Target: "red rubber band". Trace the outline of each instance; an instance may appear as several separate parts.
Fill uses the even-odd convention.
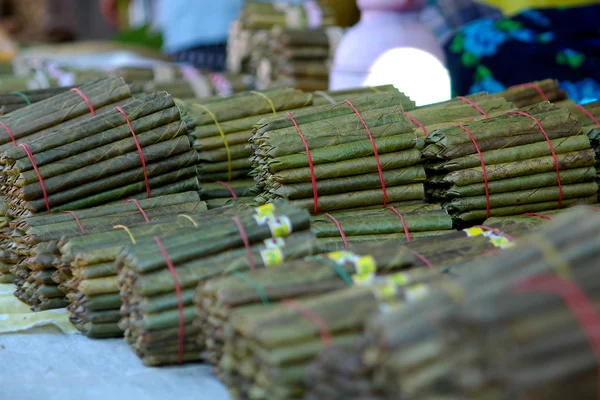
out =
[[[304,145],[306,151],[311,177],[311,181],[313,190],[314,206],[314,215],[318,215],[318,199],[317,184],[312,157],[309,148],[308,144],[295,119],[290,112],[286,112],[287,115],[295,126],[298,133]]]
[[[419,253],[407,247],[403,246],[401,246],[401,248],[408,251],[418,258],[420,260],[427,266],[430,268],[431,268],[435,267],[433,265],[426,257]]]
[[[305,307],[301,304],[294,300],[288,299],[283,299],[280,303],[292,309],[307,318],[311,320],[318,329],[320,334],[321,340],[325,348],[329,348],[331,345],[331,337],[325,322],[323,318],[309,309]]]
[[[230,185],[225,182],[221,181],[216,181],[216,183],[221,185],[225,187],[230,193],[233,199],[238,199],[238,197],[233,189]]]
[[[483,225],[477,225],[473,228],[478,228],[491,232],[495,233],[499,235],[503,236],[510,241],[515,241],[515,238],[512,236],[503,232],[498,229],[489,226]]]
[[[124,117],[132,135],[140,157],[143,169],[144,176],[147,192],[147,198],[151,198],[151,192],[145,159],[141,146],[138,140],[128,116],[125,112],[121,107],[115,107],[115,110],[119,111]]]
[[[429,133],[424,125],[408,112],[403,112],[403,115],[410,119],[410,120],[420,128],[424,133],[426,138],[429,134]]]
[[[123,203],[134,203],[140,212],[143,216],[146,222],[150,222],[150,221],[146,213],[141,206],[138,200],[134,199],[127,199],[129,200],[124,200]]]
[[[591,112],[590,112],[581,105],[577,104],[576,105],[577,109],[578,108],[590,119],[598,126],[600,127],[600,121],[591,114]]]
[[[562,278],[553,274],[542,274],[529,277],[519,282],[514,289],[519,293],[533,293],[538,292],[553,293],[561,297],[567,307],[575,318],[581,329],[585,335],[593,351],[597,366],[597,377],[600,385],[600,317],[593,302],[576,282]],[[597,396],[600,400],[600,388]]]
[[[231,219],[236,225],[240,236],[246,249],[247,255],[250,265],[251,270],[255,270],[256,266],[254,258],[250,245],[249,239],[241,221],[239,217],[235,216]]]
[[[77,224],[80,229],[82,234],[85,235],[86,233],[85,229],[76,213],[73,211],[63,211],[63,213],[67,213],[71,214],[74,218]]]
[[[347,238],[339,221],[331,215],[329,213],[325,213],[324,215],[334,222],[337,227],[344,244],[344,245],[346,249],[350,248],[348,243]]]
[[[489,116],[481,107],[471,100],[465,97],[461,96],[457,96],[457,99],[459,99],[464,102],[472,106],[484,116],[487,118],[491,118]]]
[[[13,143],[13,147],[17,147],[17,143],[11,130],[10,129],[4,122],[0,121],[0,126],[2,126],[8,134],[10,137]]]
[[[345,101],[353,110],[358,117],[365,128],[370,140],[374,154],[381,183],[382,187],[383,195],[383,208],[387,207],[387,191],[385,181],[381,164],[379,159],[379,155],[376,144],[369,128],[364,119],[360,113],[350,100],[346,99]]]
[[[69,90],[76,93],[86,102],[92,116],[96,116],[96,113],[92,104],[88,97],[79,89],[77,88],[73,88]]]
[[[412,238],[409,231],[408,227],[404,218],[393,206],[391,206],[387,208],[389,209],[397,215],[400,219],[403,226],[404,232],[408,243],[412,242]]]
[[[543,101],[549,101],[548,97],[546,95],[539,85],[537,85],[533,83],[523,83],[525,84],[521,84],[510,87],[511,89],[516,88],[522,87],[531,88],[535,89],[540,95]]]
[[[24,143],[18,145],[23,148],[28,156],[31,162],[35,172],[38,178],[42,191],[46,207],[48,212],[51,213],[51,210],[47,193],[45,185],[36,163],[33,155],[28,145]]]
[[[486,218],[489,218],[491,214],[491,204],[490,199],[489,186],[487,172],[483,155],[471,131],[463,125],[459,124],[457,126],[463,130],[467,133],[475,148],[479,157],[480,162],[482,169],[484,181],[485,188],[486,204]]]
[[[537,217],[552,221],[553,221],[555,220],[556,219],[550,216],[538,213],[525,213],[524,216]]]
[[[184,309],[181,286],[179,282],[178,275],[165,247],[161,239],[155,236],[154,239],[170,272],[174,282],[179,314],[178,337],[178,364],[182,364],[184,360],[185,328],[185,322]]]
[[[551,141],[541,123],[538,119],[531,115],[527,113],[520,111],[514,111],[509,114],[521,115],[529,118],[535,122],[543,134],[550,148],[551,154],[554,160],[557,178],[557,183],[559,191],[558,207],[556,208],[560,209],[562,205],[563,195],[563,188],[561,182],[560,172],[560,168],[557,156],[554,148]]]

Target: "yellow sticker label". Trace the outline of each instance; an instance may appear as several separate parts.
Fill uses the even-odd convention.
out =
[[[408,274],[404,273],[395,273],[397,274],[392,274],[388,276],[387,275],[387,280],[390,285],[395,285],[393,286],[399,287],[407,285],[411,280]]]
[[[274,205],[269,203],[259,207],[255,209],[255,213],[253,217],[259,225],[266,224],[270,219],[274,219],[275,217],[274,215],[275,209]]]
[[[280,248],[269,248],[261,251],[260,253],[263,263],[266,267],[270,267],[274,266],[279,265],[283,262],[284,258],[283,254]]]
[[[264,240],[264,244],[266,248],[270,249],[275,248],[280,248],[285,246],[285,241],[284,239],[280,237],[275,237],[277,238],[271,238]]]
[[[361,256],[349,251],[338,251],[334,252],[327,253],[327,257],[338,264],[341,265],[348,263],[353,264],[358,275],[371,274],[376,272],[376,264],[375,259],[371,256]]]
[[[375,275],[373,274],[356,274],[352,276],[353,283],[358,286],[369,286],[373,284],[375,280]]]
[[[464,229],[464,231],[467,235],[469,237],[473,237],[478,236],[484,234],[484,230],[482,228],[476,227],[471,227],[473,228]]]
[[[380,300],[390,300],[395,298],[397,293],[397,288],[396,286],[388,285],[384,285],[376,287],[376,294]]]
[[[274,218],[268,218],[266,223],[268,225],[272,235],[272,237],[276,238],[289,236],[292,232],[292,224],[290,219],[285,216]]]
[[[256,214],[261,215],[272,215],[275,211],[275,205],[271,203],[268,203],[256,208],[255,209]]]
[[[365,256],[357,259],[355,263],[356,270],[357,274],[374,273],[376,272],[376,267],[375,260],[370,256]]]

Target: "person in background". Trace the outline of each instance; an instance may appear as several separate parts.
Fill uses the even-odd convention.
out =
[[[242,7],[243,0],[156,0],[158,24],[163,34],[164,50],[174,61],[193,65],[199,68],[208,69],[218,72],[225,70],[226,44],[231,23],[237,18]],[[114,26],[118,24],[117,0],[100,0],[103,14],[106,20]]]
[[[521,83],[549,78],[557,79],[570,98],[580,103],[600,100],[600,0],[531,0],[518,2],[511,0],[488,0],[491,4],[502,6],[504,10],[515,11],[519,4],[547,7],[522,10],[516,15],[496,19],[487,17],[478,19],[466,24],[455,32],[445,46],[447,64],[451,77],[453,95],[463,95],[483,91],[494,93]]]

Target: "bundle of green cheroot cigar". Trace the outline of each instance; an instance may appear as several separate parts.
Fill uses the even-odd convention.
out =
[[[277,265],[286,260],[313,254],[316,247],[314,236],[309,230],[309,214],[283,201],[261,208],[238,212],[230,218],[209,219],[206,224],[210,229],[187,230],[169,235],[159,235],[146,239],[138,240],[136,245],[127,247],[117,260],[118,279],[122,304],[121,310],[123,317],[119,325],[125,332],[125,339],[146,365],[172,364],[201,360],[202,347],[195,342],[199,330],[192,325],[195,313],[193,295],[198,283],[213,277],[240,271]],[[201,217],[195,220],[200,227],[205,226]]]
[[[246,1],[238,19],[232,24],[229,35],[227,50],[227,68],[229,72],[238,73],[247,73],[256,75],[260,60],[271,53],[269,47],[269,31],[275,27],[286,27],[286,29],[302,30],[308,32],[314,27],[315,23],[321,27],[330,27],[335,24],[335,17],[332,9],[319,3],[319,21],[309,20],[307,13],[307,8],[300,4],[293,4],[281,3],[277,4],[252,1]],[[312,21],[311,28],[307,25]]]
[[[385,399],[460,398],[480,399],[503,398],[536,399],[594,398],[598,394],[594,333],[598,328],[598,311],[596,305],[600,300],[600,284],[597,278],[600,243],[599,229],[600,217],[595,211],[578,210],[558,218],[556,222],[547,224],[541,231],[521,239],[516,247],[508,249],[497,257],[475,260],[464,267],[464,272],[451,287],[432,289],[426,298],[380,316],[369,326],[370,344],[361,356],[374,370],[373,381],[381,383]]]
[[[492,216],[513,215],[567,207],[581,203],[595,203],[597,190],[594,152],[591,148],[589,138],[583,133],[581,124],[568,110],[546,103],[540,103],[524,109],[473,123],[435,130],[428,136],[423,154],[429,160],[427,185],[427,194],[430,199],[442,202],[458,224],[481,221]]]
[[[129,86],[121,78],[105,78],[81,86],[77,89],[70,90],[38,102],[30,106],[13,112],[0,118],[0,153],[17,146],[22,143],[28,144],[34,140],[42,138],[48,135],[53,131],[71,126],[87,120],[94,114],[99,115],[113,110],[115,106],[120,106],[132,100]]]
[[[59,250],[63,243],[70,238],[80,236],[86,237],[91,234],[113,230],[115,225],[128,225],[136,223],[163,219],[176,213],[183,213],[206,209],[205,203],[199,201],[198,192],[188,192],[175,195],[164,196],[143,200],[138,203],[132,202],[112,204],[74,212],[46,214],[16,219],[10,223],[10,230],[3,232],[1,238],[5,247],[2,252],[2,263],[13,276],[17,287],[15,294],[21,300],[33,306],[34,311],[63,307],[68,304],[64,294],[69,292],[74,284],[68,260],[63,259]]]
[[[258,122],[250,142],[254,152],[251,158],[253,169],[251,174],[257,182],[257,188],[262,192],[255,200],[261,204],[277,198],[287,198],[300,207],[309,209],[314,213],[343,209],[419,200],[424,198],[425,169],[420,162],[424,138],[434,128],[448,125],[450,121],[465,122],[510,110],[514,107],[501,97],[493,97],[481,94],[424,107],[405,112],[402,106],[404,96],[391,93],[367,95],[335,104],[313,107],[274,117],[268,117]]]
[[[379,300],[371,294],[357,290],[342,294],[338,291],[348,286],[378,283],[382,279],[408,286],[429,281],[452,269],[438,266],[461,262],[483,253],[493,252],[509,245],[514,236],[519,236],[548,220],[531,218],[522,222],[511,221],[462,232],[455,232],[412,242],[403,247],[393,241],[356,247],[349,250],[337,251],[285,263],[279,269],[250,271],[228,277],[212,279],[199,285],[196,296],[197,315],[194,325],[201,329],[198,340],[206,345],[205,357],[213,366],[217,375],[229,386],[233,394],[240,398],[283,398],[302,397],[308,364],[323,348],[318,329],[304,313],[291,309],[285,304],[287,299],[309,298],[304,304],[323,321],[335,346],[356,342],[360,338],[362,326],[369,315],[377,311]],[[357,304],[365,301],[368,309],[354,308],[354,298]],[[318,295],[333,291],[337,293],[325,296]]]
[[[65,128],[46,133],[37,140],[6,150],[0,158],[2,186],[8,208],[8,215],[12,217],[26,216],[44,212],[81,209],[129,198],[146,198],[198,189],[196,173],[197,153],[191,148],[187,134],[187,124],[180,119],[180,113],[173,100],[165,91],[144,96],[95,117],[91,117]],[[30,107],[42,107],[46,102],[40,102]]]
[[[39,102],[68,91],[71,88],[63,87],[59,87],[57,88],[41,89],[9,92],[0,94],[0,115],[4,115],[32,104]]]
[[[392,241],[397,244],[405,244],[416,240],[445,234],[452,230],[452,220],[448,213],[438,205],[418,202],[414,205],[401,205],[396,207],[392,204],[385,208],[361,209],[335,212],[325,215],[311,216],[311,229],[317,237],[320,251],[329,251],[351,247],[356,245],[386,241]]]
[[[199,100],[213,96],[222,96],[249,90],[254,87],[254,79],[248,75],[241,75],[228,73],[220,74],[205,74],[192,68],[193,69],[185,69],[183,75],[167,80],[154,80],[144,83],[142,87],[146,92],[163,91],[169,92],[172,96],[183,99],[197,99]]]
[[[568,98],[566,91],[560,88],[558,81],[551,79],[546,79],[544,80],[525,83],[514,86],[494,95],[502,97],[511,102],[520,108],[532,105],[544,101],[559,102]]]
[[[228,220],[243,208],[232,207],[206,212],[200,206],[194,209],[178,211],[154,221],[117,226],[112,230],[94,234],[69,238],[59,246],[62,261],[67,265],[73,277],[64,285],[68,290],[67,296],[70,301],[71,320],[79,330],[89,337],[114,337],[123,336],[123,331],[119,326],[121,301],[115,261],[118,255],[128,246],[136,246],[157,235],[163,237],[176,234],[197,231],[216,222]]]
[[[298,29],[284,28],[276,25],[268,34],[268,40],[265,52],[257,52],[252,54],[250,63],[257,66],[257,87],[262,89],[278,85],[288,86],[307,91],[326,90],[329,86],[329,65],[330,56],[334,54],[339,40],[342,35],[341,28],[335,33],[334,28]]]

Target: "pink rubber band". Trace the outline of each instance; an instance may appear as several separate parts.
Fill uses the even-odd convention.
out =
[[[77,88],[72,88],[70,91],[77,93],[86,103],[89,109],[92,116],[96,116],[96,113],[92,104],[88,97],[79,89]]]
[[[38,178],[42,191],[46,207],[48,212],[51,213],[50,205],[45,185],[36,163],[33,155],[28,145],[24,143],[18,145],[23,148],[27,154],[31,162],[35,172]]]
[[[387,208],[389,209],[397,215],[401,220],[405,234],[408,243],[412,242],[412,238],[409,231],[408,227],[404,218],[393,206]]]
[[[0,121],[0,126],[2,126],[8,134],[10,137],[13,143],[13,147],[17,147],[17,143],[11,130],[10,129],[4,122]]]
[[[292,116],[290,112],[286,113],[294,125],[304,145],[307,156],[311,177],[311,181],[313,190],[314,208],[313,211],[316,216],[318,213],[318,199],[317,184],[313,161],[308,144],[294,117]]]
[[[74,218],[77,224],[80,229],[82,234],[85,235],[86,233],[85,229],[80,220],[77,214],[73,211],[63,211],[63,213],[67,213],[71,214]]]
[[[155,241],[170,272],[174,283],[177,300],[178,311],[179,313],[178,336],[178,364],[182,364],[184,360],[185,329],[185,320],[182,290],[175,267],[162,241],[159,237],[154,237]]]
[[[429,133],[424,125],[408,112],[403,112],[403,115],[410,119],[413,123],[417,125],[424,133],[424,134],[426,138],[429,134]]]
[[[229,192],[231,195],[233,199],[237,199],[238,197],[233,189],[230,185],[225,182],[221,181],[216,181],[216,183],[221,185],[225,187]]]
[[[231,218],[235,224],[237,228],[246,250],[248,259],[249,261],[251,270],[255,270],[256,268],[254,257],[250,246],[250,242],[246,232],[242,223],[239,217],[235,216]]]
[[[127,124],[133,137],[142,165],[143,171],[147,192],[147,198],[151,198],[151,187],[150,189],[148,174],[146,166],[145,158],[140,144],[138,140],[128,116],[125,112],[121,107],[115,107],[115,110],[119,111],[125,118]]]
[[[457,96],[457,99],[459,99],[464,102],[472,106],[484,116],[487,118],[490,118],[488,114],[478,105],[474,102],[467,98],[462,96]]]
[[[560,209],[562,205],[563,195],[563,188],[561,183],[560,168],[559,162],[554,148],[549,137],[546,132],[541,123],[540,120],[529,114],[521,111],[514,111],[509,114],[521,115],[526,117],[534,121],[537,125],[544,136],[549,146],[551,154],[553,158],[557,177],[557,183],[559,191],[558,208]]]
[[[382,187],[383,195],[383,208],[387,207],[387,191],[385,183],[385,179],[383,173],[382,167],[379,159],[379,155],[375,141],[369,128],[364,119],[360,113],[350,100],[346,99],[345,101],[353,110],[358,117],[365,128],[370,140],[374,154],[381,183]]]
[[[124,200],[123,203],[134,203],[144,218],[146,222],[150,222],[150,221],[146,213],[141,206],[138,200],[136,199],[127,199],[129,200]]]
[[[334,223],[337,227],[344,244],[346,249],[350,248],[346,236],[339,221],[331,215],[329,213],[325,213],[324,215],[334,222]]]

